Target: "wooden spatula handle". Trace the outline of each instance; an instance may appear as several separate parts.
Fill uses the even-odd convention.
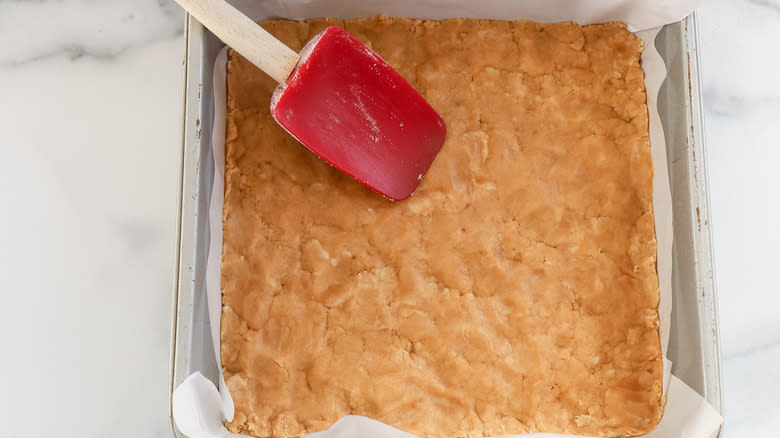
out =
[[[299,55],[238,10],[223,0],[176,0],[180,5],[224,42],[278,82],[282,82],[286,80],[298,61]]]

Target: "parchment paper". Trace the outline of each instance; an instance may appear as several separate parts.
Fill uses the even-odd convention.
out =
[[[693,7],[694,0],[681,1],[668,8],[649,1],[613,1],[589,2],[589,9],[583,6],[584,2],[564,0],[568,8],[559,7],[560,1],[480,1],[479,11],[472,11],[471,3],[466,1],[426,0],[423,4],[401,1],[388,6],[372,0],[338,2],[326,0],[300,1],[251,3],[242,7],[241,2],[233,2],[253,18],[278,17],[297,19],[320,16],[334,16],[344,18],[373,15],[382,12],[390,15],[441,18],[457,16],[488,17],[511,19],[527,18],[542,21],[572,20],[583,23],[617,20],[625,21],[639,27],[652,21],[636,19],[647,9],[658,9],[653,17],[657,17],[655,24],[670,22],[661,20],[681,14],[685,16]],[[651,151],[655,167],[653,200],[658,251],[658,272],[661,295],[659,310],[662,351],[665,358],[669,338],[672,298],[671,276],[672,266],[672,202],[668,178],[665,141],[657,107],[658,92],[666,74],[666,68],[653,43],[660,27],[636,32],[645,43],[642,57],[649,111]],[[214,349],[220,370],[220,329],[221,300],[220,281],[222,239],[222,211],[224,192],[224,153],[226,98],[226,48],[217,57],[214,69],[214,88],[215,116],[212,134],[212,147],[215,163],[215,176],[211,196],[209,215],[211,235],[206,277],[207,300]],[[220,371],[220,390],[198,372],[191,375],[175,391],[173,397],[173,415],[179,429],[192,438],[245,437],[227,431],[222,423],[233,418],[234,407]],[[703,398],[670,373],[672,363],[664,358],[664,390],[668,398],[665,414],[658,429],[645,436],[655,438],[664,437],[707,438],[716,433],[722,421],[720,416]],[[376,421],[357,416],[347,416],[338,421],[329,430],[308,435],[316,438],[406,437],[410,435]],[[536,434],[528,436],[563,437],[567,435]],[[687,4],[684,14],[681,4]]]

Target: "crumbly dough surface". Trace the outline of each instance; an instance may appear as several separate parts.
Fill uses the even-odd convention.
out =
[[[234,52],[229,61],[222,282],[221,356],[225,379],[235,403],[235,416],[228,429],[261,437],[291,437],[326,429],[347,413],[370,417],[422,437],[458,437],[550,432],[600,436],[638,435],[653,429],[662,414],[662,369],[657,310],[659,298],[652,199],[652,167],[643,76],[639,63],[642,42],[618,23],[586,26],[463,19],[424,21],[382,16],[356,20],[266,21],[263,26],[296,50],[327,25],[340,25],[368,44],[410,81],[443,117],[449,130],[444,146],[413,197],[400,203],[388,201],[316,158],[274,123],[268,109],[274,82]]]

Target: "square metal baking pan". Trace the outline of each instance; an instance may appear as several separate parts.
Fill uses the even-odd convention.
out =
[[[691,15],[682,21],[664,26],[654,42],[667,65],[668,75],[660,90],[658,105],[667,145],[667,157],[673,204],[674,243],[673,248],[673,307],[668,356],[673,362],[673,372],[692,388],[704,396],[714,409],[723,414],[716,294],[713,270],[709,204],[703,133],[695,16]],[[175,273],[171,352],[170,392],[192,373],[198,371],[216,383],[218,374],[207,316],[204,275],[209,241],[208,206],[214,175],[214,165],[210,144],[213,114],[212,73],[216,55],[224,44],[189,15],[186,19],[186,70],[181,165],[177,255]],[[172,423],[174,436],[184,435]]]

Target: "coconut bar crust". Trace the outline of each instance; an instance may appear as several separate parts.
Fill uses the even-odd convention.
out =
[[[585,26],[467,19],[426,21],[380,16],[353,20],[265,21],[261,25],[296,50],[328,25],[339,25],[366,43],[408,79],[443,117],[449,130],[443,148],[412,198],[398,203],[386,200],[318,159],[275,124],[267,108],[276,83],[234,52],[229,55],[222,280],[221,357],[225,379],[236,406],[229,430],[261,437],[292,437],[326,429],[346,414],[364,415],[420,437],[468,437],[544,432],[613,437],[644,434],[654,428],[663,413],[662,366],[657,307],[659,301],[652,196],[653,175],[640,41],[620,23]]]

